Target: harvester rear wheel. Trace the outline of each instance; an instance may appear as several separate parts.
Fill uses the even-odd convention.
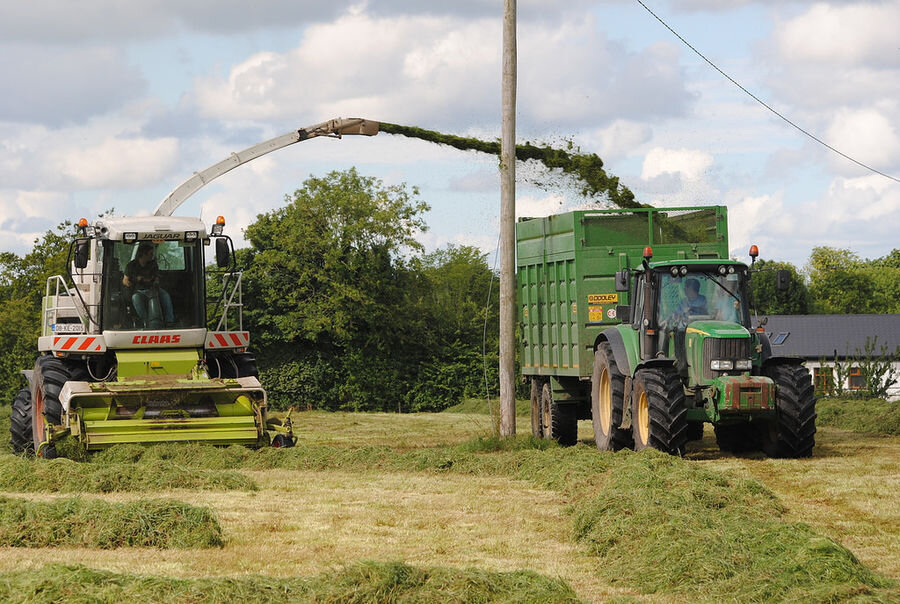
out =
[[[543,438],[541,419],[541,389],[539,380],[536,378],[531,378],[530,402],[531,404],[531,423],[532,435],[536,438]]]
[[[42,457],[51,458],[56,456],[55,448],[52,444],[41,449],[41,444],[48,440],[48,432],[47,425],[61,425],[63,408],[59,398],[63,385],[70,380],[70,370],[63,360],[50,356],[42,356],[37,359],[33,375],[32,404],[32,438],[34,448]]]
[[[577,418],[574,405],[560,404],[553,399],[551,386],[549,382],[543,384],[541,395],[541,420],[543,437],[554,440],[563,446],[571,446],[577,444]]]
[[[760,432],[763,450],[769,457],[790,458],[810,457],[814,446],[815,424],[816,417],[814,389],[808,369],[800,365],[785,365],[770,366],[766,371],[766,375],[775,381],[776,388],[776,420],[769,422],[761,423]]]
[[[14,453],[34,453],[32,425],[32,408],[31,391],[27,388],[23,388],[17,394],[12,404],[11,413],[10,433],[11,437],[10,443]]]
[[[629,446],[633,441],[631,430],[619,428],[623,420],[624,405],[625,376],[619,371],[608,342],[602,342],[595,351],[591,384],[592,420],[596,446],[600,450],[619,450]]]
[[[251,353],[237,353],[225,352],[225,353],[209,354],[206,360],[209,374],[212,378],[232,379],[240,377],[258,377],[259,373],[255,358]]]
[[[639,370],[635,377],[632,401],[632,428],[635,450],[640,450],[652,447],[673,455],[683,455],[688,427],[684,391],[677,370],[673,367],[662,367]]]

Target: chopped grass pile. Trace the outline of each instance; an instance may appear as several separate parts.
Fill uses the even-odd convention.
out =
[[[48,502],[37,502],[16,498],[0,497],[0,546],[15,547],[52,547],[67,546],[109,549],[121,547],[186,548],[222,547],[224,543],[221,526],[212,510],[176,501],[159,499],[141,500],[125,503],[110,503],[98,500],[86,500],[78,497]]]
[[[148,491],[182,488],[209,490],[257,490],[257,486],[251,479],[237,472],[200,469],[163,460],[158,462],[136,465],[125,463],[80,463],[64,458],[49,460],[29,458],[7,454],[0,456],[0,491],[27,492],[119,492]],[[210,453],[216,451],[209,446]]]
[[[880,399],[867,399],[821,398],[816,402],[817,422],[820,426],[830,426],[843,429],[866,433],[900,436],[900,401],[893,402]]]
[[[118,603],[123,601],[181,603],[212,602],[232,602],[253,603],[286,602],[397,603],[401,602],[544,603],[573,603],[578,601],[572,589],[562,581],[547,578],[532,572],[520,571],[506,573],[442,568],[421,569],[400,563],[361,562],[340,570],[305,579],[260,577],[183,579],[120,574],[77,566],[49,565],[37,570],[17,571],[0,574],[0,599],[9,602],[101,602]]]
[[[692,463],[654,451],[621,455],[605,481],[573,505],[574,536],[601,560],[599,570],[610,582],[621,582],[651,593],[672,593],[694,600],[723,601],[838,601],[889,586],[889,582],[874,575],[848,549],[802,524],[782,521],[783,509],[774,495],[758,482],[711,471]]]

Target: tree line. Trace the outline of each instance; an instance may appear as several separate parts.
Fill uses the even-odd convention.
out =
[[[251,345],[259,363],[260,377],[274,406],[361,411],[429,411],[442,409],[465,398],[498,395],[498,345],[499,309],[496,276],[482,251],[470,246],[448,246],[427,254],[415,236],[428,228],[423,215],[430,209],[414,187],[386,184],[351,169],[308,179],[274,211],[258,215],[245,234],[249,247],[237,251],[237,264],[243,272],[244,328],[251,332]],[[863,260],[850,250],[816,247],[804,272],[785,262],[758,261],[751,285],[757,311],[766,314],[900,312],[900,249],[876,260]],[[19,372],[34,366],[43,296],[48,276],[63,274],[74,227],[66,221],[39,238],[28,254],[0,253],[0,401],[8,405],[24,382]],[[774,281],[779,267],[791,271],[788,291],[778,291]]]

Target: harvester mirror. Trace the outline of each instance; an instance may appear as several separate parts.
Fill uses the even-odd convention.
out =
[[[74,264],[77,269],[84,269],[88,265],[90,240],[88,239],[78,239],[75,241],[74,258]]]
[[[630,279],[630,271],[625,270],[615,272],[615,290],[618,292],[625,292],[629,291]]]
[[[223,238],[218,238],[216,241],[216,260],[218,268],[225,268],[229,266],[231,259],[231,254],[227,239]]]
[[[784,269],[779,269],[776,274],[776,287],[778,291],[788,291],[791,279],[791,271]]]

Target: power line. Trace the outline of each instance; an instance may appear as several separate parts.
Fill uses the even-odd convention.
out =
[[[643,8],[666,28],[684,44],[708,64],[742,91],[779,118],[800,132],[828,149],[863,168],[896,182],[900,183],[900,179],[885,173],[866,164],[842,152],[803,128],[776,110],[750,91],[721,69],[684,38],[655,13],[641,0],[636,0]]]

